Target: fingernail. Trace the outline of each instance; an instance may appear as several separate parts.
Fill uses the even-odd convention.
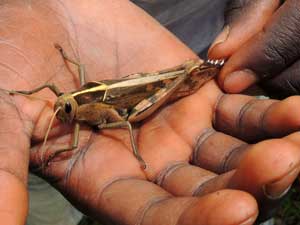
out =
[[[240,224],[241,225],[250,225],[254,224],[255,220],[256,222],[257,215],[253,217],[252,217]]]
[[[270,199],[276,200],[281,198],[288,192],[291,187],[291,185],[293,182],[297,177],[299,173],[299,168],[297,167],[290,172],[284,177],[278,181],[268,184],[263,187],[264,194]]]
[[[246,70],[237,71],[227,75],[225,78],[223,85],[224,90],[227,92],[235,93],[240,92],[244,90],[259,80],[256,74],[252,71],[248,69],[244,69]]]
[[[226,41],[229,35],[230,29],[228,25],[224,27],[222,31],[215,39],[211,45],[208,51],[208,56],[209,54],[215,46],[222,43]]]

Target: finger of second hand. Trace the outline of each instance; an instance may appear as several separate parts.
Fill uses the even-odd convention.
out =
[[[235,89],[235,86],[239,86],[240,79],[231,78],[230,85],[226,85],[226,79],[229,78],[232,73],[239,71],[252,71],[252,73],[257,75],[256,80],[264,80],[275,75],[296,61],[300,57],[294,46],[297,46],[298,42],[298,38],[292,38],[299,34],[299,9],[300,5],[298,1],[285,1],[285,2],[267,22],[263,30],[262,30],[250,39],[232,55],[223,68],[219,76],[221,84],[227,92],[238,91],[243,91]],[[253,83],[249,82],[248,86],[243,85],[244,88],[249,86]],[[277,1],[268,1],[272,3]]]
[[[297,61],[288,67],[286,68],[279,74],[267,81],[263,82],[261,82],[261,85],[268,95],[272,96],[273,97],[281,99],[286,98],[290,96],[299,95],[300,91],[299,80],[298,71],[299,73],[300,64],[300,60],[297,60]]]
[[[226,40],[222,39],[221,38],[222,42],[219,41],[220,37],[215,41],[211,48],[209,52],[209,58],[225,58],[231,55],[241,46],[254,35],[260,31],[277,8],[279,4],[279,1],[260,0],[256,1],[248,1],[248,4],[239,7],[235,4],[226,11],[227,22],[229,22],[226,27],[227,31],[227,36]],[[239,3],[242,1],[235,1]]]

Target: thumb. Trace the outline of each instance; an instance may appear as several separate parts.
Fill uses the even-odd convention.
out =
[[[208,56],[213,59],[228,58],[247,41],[262,29],[276,9],[280,6],[280,0],[230,0],[226,7],[225,14],[225,25],[223,30],[217,37],[211,46],[208,52]]]
[[[244,90],[252,84],[261,80],[265,82],[277,76],[286,70],[288,74],[292,72],[293,76],[289,78],[287,88],[291,89],[297,82],[297,74],[298,66],[296,66],[296,70],[293,71],[286,69],[298,61],[300,54],[300,38],[299,20],[300,16],[299,10],[300,8],[300,2],[297,0],[287,0],[269,19],[264,28],[248,41],[244,45],[231,55],[227,62],[220,73],[219,81],[224,90],[231,93],[236,93]],[[284,77],[285,81],[287,78],[285,75]]]

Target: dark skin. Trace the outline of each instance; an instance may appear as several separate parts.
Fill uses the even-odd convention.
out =
[[[214,46],[210,49],[209,56],[213,58],[229,58],[228,62],[221,73],[219,81],[221,86],[228,92],[233,93],[237,93],[260,81],[262,86],[269,94],[278,98],[282,98],[300,93],[299,70],[299,59],[300,55],[299,51],[300,33],[299,25],[300,12],[299,14],[300,4],[298,0],[288,0],[284,1],[274,0],[253,0],[255,1],[244,0],[238,1],[234,0],[229,2],[226,18],[226,30],[218,39]]]
[[[1,115],[9,115],[11,119],[1,116],[3,149],[0,172],[6,192],[0,194],[1,199],[10,199],[0,202],[1,219],[7,224],[24,224],[27,211],[26,188],[28,157],[30,151],[30,167],[54,186],[76,206],[85,213],[99,220],[105,219],[122,224],[176,224],[181,225],[196,224],[253,224],[258,214],[258,204],[264,214],[268,212],[268,204],[275,204],[273,198],[279,199],[297,177],[300,163],[299,134],[294,132],[299,122],[297,109],[299,98],[295,97],[283,101],[269,100],[257,100],[246,95],[224,95],[213,80],[196,93],[165,107],[138,126],[137,140],[140,151],[149,168],[144,172],[131,151],[129,133],[124,129],[107,130],[96,133],[84,126],[80,134],[80,143],[77,151],[60,155],[50,162],[44,170],[35,170],[42,166],[41,155],[45,151],[45,159],[57,150],[69,145],[71,141],[72,126],[55,121],[46,148],[41,148],[44,136],[49,124],[55,97],[51,92],[46,90],[36,94],[32,97],[10,96],[2,91]],[[76,67],[65,63],[52,44],[59,43],[74,58],[86,65],[88,81],[114,78],[140,71],[153,71],[174,66],[196,56],[178,40],[142,11],[128,1],[69,1],[30,1],[10,1],[1,7],[2,25],[5,29],[0,30],[4,50],[0,52],[1,72],[6,75],[0,77],[3,89],[28,90],[48,82],[56,84],[63,91],[75,90],[79,85]],[[291,109],[288,114],[283,112],[287,107]],[[278,138],[265,140],[272,137]]]

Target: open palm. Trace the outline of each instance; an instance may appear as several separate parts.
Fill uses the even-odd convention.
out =
[[[56,187],[75,205],[84,212],[97,218],[109,220],[123,224],[243,224],[251,224],[255,221],[258,211],[253,195],[266,214],[269,210],[268,206],[281,198],[299,173],[300,152],[298,148],[300,144],[298,134],[289,134],[298,129],[299,123],[296,107],[297,96],[281,102],[273,100],[259,100],[248,96],[223,94],[212,80],[196,93],[163,108],[136,126],[136,137],[140,152],[149,167],[144,172],[132,153],[128,131],[121,129],[105,130],[95,133],[88,127],[82,127],[78,148],[72,152],[63,153],[50,162],[48,166],[38,173]],[[5,50],[0,53],[2,69],[7,75],[2,78],[2,89],[29,90],[46,83],[55,83],[63,92],[72,91],[79,87],[78,75],[75,67],[63,61],[62,57],[54,47],[54,43],[58,43],[73,57],[86,66],[87,74],[87,81],[99,80],[119,77],[133,73],[159,70],[177,65],[195,56],[192,52],[143,12],[127,1],[56,1],[42,2],[37,0],[30,3],[19,1],[7,4],[5,8],[6,18],[5,23],[9,32],[1,32]],[[70,145],[72,137],[72,126],[55,122],[45,148],[41,147],[52,114],[55,97],[50,91],[44,90],[30,97],[18,96],[10,97],[3,93],[7,103],[11,103],[17,107],[4,109],[7,114],[15,115],[15,122],[20,128],[3,136],[2,144],[14,138],[16,131],[22,147],[14,147],[19,154],[25,156],[31,139],[30,163],[33,170],[42,166],[41,154],[46,151],[46,157],[57,150]],[[231,190],[222,190],[227,188],[243,190],[251,193]],[[260,141],[271,137],[281,137],[279,139]],[[21,171],[21,166],[12,167],[17,171]],[[22,174],[22,180],[26,180],[26,174]],[[12,16],[17,12],[19,17]],[[286,108],[291,109],[286,114]]]

